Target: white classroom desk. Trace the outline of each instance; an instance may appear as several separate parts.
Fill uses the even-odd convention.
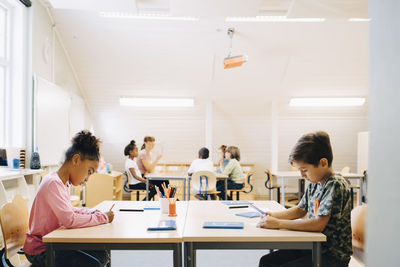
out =
[[[189,204],[183,237],[184,245],[184,257],[188,264],[184,266],[192,267],[196,267],[196,250],[203,249],[207,250],[214,249],[296,249],[308,249],[312,250],[313,258],[313,266],[320,266],[321,262],[321,242],[326,242],[326,237],[323,233],[306,232],[286,230],[278,230],[258,228],[255,226],[261,218],[246,218],[234,215],[238,213],[250,211],[256,211],[251,208],[229,209],[229,206],[219,201],[190,201]],[[244,222],[244,229],[204,229],[202,226],[205,221],[215,221]],[[263,210],[276,211],[285,209],[281,205],[274,201],[252,201],[255,205]]]
[[[108,211],[115,202],[113,210],[115,215],[112,223],[104,224],[92,227],[73,229],[59,229],[54,231],[43,237],[43,242],[46,243],[47,262],[46,266],[55,267],[55,250],[140,250],[173,250],[173,267],[182,267],[182,251],[183,231],[185,222],[188,203],[184,201],[177,201],[177,217],[168,217],[168,214],[163,214],[158,210],[146,210],[142,212],[128,212],[118,211],[122,208],[135,209],[141,209],[145,207],[159,207],[158,202],[126,201],[104,201],[94,208],[103,211]],[[177,226],[177,230],[173,231],[147,231],[147,227],[157,225],[160,219],[165,220],[176,220]],[[127,267],[130,260],[132,260],[127,258]]]
[[[278,171],[272,173],[272,176],[276,176],[277,180],[281,179],[281,198],[283,202],[281,203],[284,203],[285,199],[285,193],[284,184],[286,179],[297,179],[295,180],[301,179],[305,179],[301,177],[300,171]],[[363,204],[362,203],[363,189],[363,179],[364,175],[362,174],[348,173],[343,173],[337,172],[340,173],[344,178],[351,179],[355,179],[359,180],[360,190],[359,205]],[[304,193],[304,188],[302,190]]]
[[[161,172],[157,173],[149,173],[145,175],[146,179],[146,200],[148,200],[149,182],[151,180],[179,180],[183,181],[183,200],[189,200],[190,198],[190,185],[191,177],[189,177],[187,173],[183,172]],[[225,193],[225,199],[227,199],[227,181],[229,177],[226,175],[218,173],[216,173],[217,179],[224,179]],[[186,187],[186,183],[187,185],[187,190]],[[186,196],[187,193],[187,198]]]

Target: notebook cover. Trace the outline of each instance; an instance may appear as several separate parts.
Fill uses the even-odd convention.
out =
[[[244,212],[242,213],[238,213],[234,215],[239,216],[250,218],[260,217],[260,213],[256,212]]]
[[[145,207],[144,210],[160,210],[160,208],[158,207]]]
[[[252,204],[252,202],[246,201],[221,201],[223,204],[228,205],[248,205]]]
[[[160,220],[157,226],[152,226],[147,228],[148,231],[155,231],[172,230],[176,230],[176,221],[174,220]]]
[[[213,222],[207,221],[203,223],[203,228],[222,229],[243,229],[244,227],[244,223],[242,222]]]

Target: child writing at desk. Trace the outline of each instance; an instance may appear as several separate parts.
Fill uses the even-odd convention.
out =
[[[77,208],[72,206],[70,200],[70,184],[76,186],[81,185],[87,181],[90,175],[94,173],[98,167],[99,161],[99,145],[100,141],[88,131],[80,131],[72,140],[72,145],[67,151],[65,157],[65,161],[58,171],[48,174],[41,183],[33,203],[31,210],[29,222],[29,231],[23,249],[29,262],[36,266],[46,266],[46,246],[42,241],[42,237],[51,232],[61,227],[70,228],[77,228],[93,226],[108,223],[113,221],[114,215],[111,210],[105,213],[98,211],[93,211],[83,208]],[[56,266],[105,266],[109,261],[109,256],[107,251],[95,251],[67,250],[65,251],[57,251],[55,256]]]
[[[320,131],[314,133],[306,134],[299,139],[292,151],[289,157],[289,161],[292,165],[300,170],[301,176],[310,182],[300,202],[297,207],[293,207],[284,211],[267,213],[270,216],[264,216],[259,223],[257,227],[276,229],[287,229],[305,231],[321,232],[326,235],[327,241],[322,243],[322,267],[340,267],[348,266],[352,252],[352,244],[350,214],[350,196],[348,184],[344,178],[339,174],[333,172],[332,165],[333,155],[329,135],[324,132]],[[259,267],[276,266],[312,266],[312,255],[310,250],[279,250],[261,257]],[[303,217],[308,213],[308,219],[294,220]]]

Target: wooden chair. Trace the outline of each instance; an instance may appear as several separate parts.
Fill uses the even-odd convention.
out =
[[[269,191],[269,197],[271,201],[272,199],[272,191],[273,189],[277,189],[277,202],[280,203],[280,186],[276,185],[273,185],[272,179],[272,175],[269,169],[267,169],[266,168],[265,173],[267,176],[267,178],[264,184],[265,186]]]
[[[362,206],[358,206],[351,211],[351,219],[352,235],[353,257],[358,261],[364,263],[365,258],[364,257],[365,232],[365,222],[366,218],[367,206],[365,205],[360,205]]]
[[[4,242],[4,247],[1,253],[2,259],[4,256],[4,262],[9,266],[13,266],[10,261],[10,258],[21,253],[19,253],[24,244],[25,240],[29,227],[29,212],[24,200],[21,195],[16,195],[13,202],[7,203],[3,205],[0,211],[0,220]],[[20,266],[32,266],[27,262]]]
[[[214,172],[206,171],[199,171],[194,173],[193,173],[191,177],[191,191],[195,194],[205,195],[206,193],[207,195],[216,194],[220,192],[216,190],[216,175]]]
[[[245,183],[244,187],[241,189],[228,189],[228,194],[230,194],[230,198],[233,199],[233,192],[236,192],[236,200],[239,200],[240,198],[240,193],[242,192],[248,194],[252,192],[254,187],[252,184],[252,181],[253,173],[249,172],[246,173]]]

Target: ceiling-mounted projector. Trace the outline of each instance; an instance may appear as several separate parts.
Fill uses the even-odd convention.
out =
[[[247,62],[247,56],[245,55],[240,55],[232,56],[231,54],[232,46],[232,42],[233,34],[235,33],[235,29],[233,28],[229,28],[227,32],[227,33],[230,38],[230,51],[227,57],[225,58],[224,59],[224,69],[225,69],[242,66],[241,65],[246,62]]]

